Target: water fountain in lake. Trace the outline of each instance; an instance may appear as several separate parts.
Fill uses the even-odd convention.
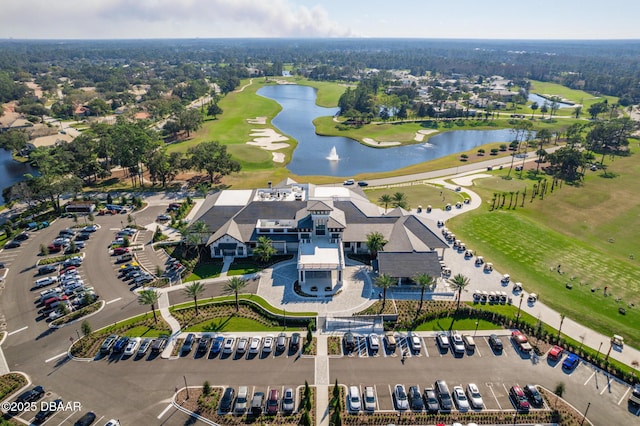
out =
[[[326,158],[327,159],[331,161],[337,161],[340,159],[337,153],[336,148],[337,147],[333,146],[329,154]]]

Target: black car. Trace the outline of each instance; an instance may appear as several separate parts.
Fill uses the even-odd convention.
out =
[[[194,343],[195,343],[196,339],[196,338],[195,334],[191,333],[189,333],[186,338],[182,346],[181,351],[183,353],[187,353],[191,351]]]
[[[433,388],[425,388],[423,392],[424,392],[424,400],[426,404],[426,408],[429,413],[436,413],[439,411],[440,407],[436,394]]]
[[[533,406],[537,407],[541,407],[544,401],[542,396],[534,384],[527,384],[523,389],[524,392]]]
[[[88,426],[92,424],[95,421],[96,417],[95,413],[94,413],[90,411],[85,414],[79,419],[74,423],[74,426]]]
[[[351,332],[347,332],[344,336],[344,345],[346,352],[350,352],[354,350],[356,346],[356,341],[354,336]]]
[[[57,266],[53,265],[43,265],[38,268],[38,275],[44,275],[50,273],[57,272]]]
[[[17,248],[21,246],[21,244],[19,241],[13,240],[5,244],[4,248],[9,249],[13,248]]]
[[[293,333],[292,335],[289,343],[290,351],[294,352],[299,350],[299,348],[301,337],[300,333]]]
[[[127,345],[130,339],[126,336],[124,336],[119,338],[116,342],[113,347],[113,352],[115,353],[119,353],[123,352]]]
[[[151,346],[151,349],[152,353],[158,353],[163,351],[165,347],[168,340],[167,336],[163,336],[155,340]]]
[[[369,185],[368,182],[364,181],[359,181],[358,184],[360,187],[365,187]]]
[[[422,411],[424,408],[424,402],[421,394],[418,387],[414,385],[409,387],[408,397],[411,410],[418,411]]]
[[[234,400],[235,394],[235,390],[231,387],[227,387],[225,390],[223,395],[220,401],[220,405],[219,406],[221,411],[225,412],[229,412],[231,409]]]
[[[209,343],[212,339],[208,336],[204,336],[199,339],[199,340],[197,348],[197,352],[200,353],[206,353],[208,348]]]
[[[46,406],[36,414],[34,419],[34,423],[38,424],[42,424],[49,417],[56,412],[56,408],[64,403],[61,399],[57,399],[44,405]]]
[[[30,236],[26,231],[15,236],[14,239],[16,241],[24,241],[28,239],[29,239]]]
[[[85,241],[89,239],[91,235],[91,234],[87,232],[83,232],[79,234],[75,237],[76,242],[77,241]]]
[[[113,334],[109,336],[105,339],[105,340],[101,346],[100,351],[100,353],[104,355],[110,353],[113,347],[118,339],[118,335]]]
[[[495,334],[491,334],[489,338],[489,344],[494,351],[497,352],[502,352],[503,348],[503,344],[499,337]]]
[[[37,386],[32,389],[26,391],[19,395],[16,401],[20,403],[37,401],[44,396],[45,392],[44,388],[41,386]]]

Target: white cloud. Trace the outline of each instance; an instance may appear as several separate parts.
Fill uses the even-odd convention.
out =
[[[293,5],[290,0],[114,0],[107,1],[97,0],[82,1],[74,0],[21,0],[4,5],[0,20],[0,37],[29,38],[137,38],[205,37],[345,37],[354,35],[352,31],[339,25],[321,5],[307,7]]]

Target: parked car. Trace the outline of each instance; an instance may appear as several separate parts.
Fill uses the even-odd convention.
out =
[[[416,353],[419,353],[421,349],[421,345],[420,338],[419,336],[412,333],[411,333],[408,339],[411,350]]]
[[[266,405],[266,410],[268,415],[273,415],[277,414],[279,406],[279,394],[277,389],[272,388],[269,391],[268,397]]]
[[[451,336],[451,345],[454,353],[461,354],[465,353],[465,349],[464,342],[460,334],[454,332]]]
[[[448,386],[444,380],[437,380],[434,384],[434,389],[438,398],[440,405],[441,410],[445,411],[449,411],[452,409],[453,405],[451,397]]]
[[[358,181],[358,185],[361,187],[367,187],[369,185],[368,182],[364,181]]]
[[[92,233],[97,231],[98,230],[98,226],[96,225],[88,225],[90,226],[85,226],[82,231]]]
[[[423,392],[424,399],[426,406],[427,411],[430,413],[436,413],[440,410],[440,405],[438,401],[436,393],[433,388],[425,388]]]
[[[343,182],[344,185],[353,185],[355,184],[355,180],[353,179],[348,179]]]
[[[285,412],[290,413],[294,411],[295,405],[295,401],[294,392],[292,388],[288,388],[284,390],[284,391],[282,399],[282,410]]]
[[[511,337],[514,342],[521,352],[530,353],[532,350],[532,346],[530,345],[526,336],[518,330],[513,330],[511,336]]]
[[[75,236],[75,241],[78,242],[82,242],[88,240],[91,236],[91,234],[86,232],[83,232]]]
[[[439,333],[436,337],[436,339],[437,343],[441,350],[442,349],[447,349],[449,346],[449,339],[445,332]]]
[[[211,341],[211,337],[207,335],[202,335],[204,336],[200,337],[196,351],[197,353],[202,354],[206,353],[208,349],[209,345]]]
[[[123,355],[127,356],[131,356],[135,354],[140,346],[141,338],[137,337],[135,337],[130,339],[123,353]]]
[[[248,343],[248,338],[246,337],[240,337],[236,349],[236,353],[239,354],[243,354],[247,351]]]
[[[116,342],[113,347],[113,352],[116,353],[120,353],[124,351],[129,342],[130,338],[126,336],[121,336]]]
[[[252,337],[249,344],[249,353],[253,354],[257,354],[259,352],[260,348],[261,338],[259,337]]]
[[[366,411],[375,411],[376,405],[375,394],[374,389],[372,386],[368,386],[366,387],[365,387],[363,396],[364,402],[364,406]]]
[[[242,414],[247,410],[248,398],[248,386],[239,386],[234,408],[234,413],[238,414]]]
[[[217,355],[222,349],[225,339],[223,336],[217,336],[213,341],[210,348],[210,353],[213,355]]]
[[[398,410],[407,410],[409,407],[408,399],[404,385],[400,384],[395,384],[394,391],[393,395],[395,404],[395,408]]]
[[[579,357],[576,354],[570,353],[569,354],[565,359],[562,364],[562,368],[569,371],[575,369],[578,365],[580,361]]]
[[[454,386],[453,389],[452,395],[456,405],[459,411],[467,411],[469,408],[469,402],[466,396],[462,387],[460,386]]]
[[[274,337],[269,335],[265,336],[263,344],[262,351],[266,353],[270,353],[273,349]]]
[[[350,352],[354,350],[356,346],[356,341],[354,336],[351,332],[347,332],[346,334],[345,332],[343,339],[344,343],[345,351]]]
[[[361,403],[359,387],[357,386],[350,386],[347,398],[348,402],[348,407],[347,407],[350,412],[358,412],[361,408]]]
[[[55,265],[43,265],[38,268],[38,275],[44,275],[50,273],[57,272],[57,266]]]
[[[21,246],[21,244],[19,241],[13,240],[5,244],[4,248],[6,249],[10,249],[17,248]]]
[[[538,407],[542,407],[544,401],[542,396],[535,385],[531,384],[528,384],[524,386],[523,390],[529,401],[533,406]]]
[[[483,409],[483,400],[481,395],[479,389],[475,383],[469,383],[466,390],[469,403],[471,407],[478,409]]]
[[[14,237],[14,240],[17,241],[24,241],[30,238],[30,234],[26,232],[22,232]]]
[[[141,341],[137,354],[138,357],[143,356],[145,355],[147,351],[152,345],[155,339],[151,338],[146,338]]]
[[[167,343],[168,339],[165,335],[153,341],[151,348],[152,353],[158,353],[163,351]]]
[[[230,336],[226,337],[224,341],[223,348],[223,353],[227,354],[231,354],[233,351],[235,342],[235,338]]]
[[[44,388],[41,386],[35,386],[35,387],[22,393],[17,397],[16,402],[21,403],[29,402],[33,402],[38,400],[44,396],[45,392]]]
[[[113,255],[116,256],[118,256],[129,252],[129,249],[125,247],[116,247],[113,251]]]
[[[550,350],[547,355],[547,359],[553,361],[557,361],[561,358],[564,351],[563,348],[557,345],[554,345]]]
[[[489,338],[489,344],[493,351],[497,353],[501,353],[503,350],[503,344],[500,338],[495,334],[491,334]]]
[[[467,334],[463,334],[462,337],[463,342],[464,342],[465,349],[471,353],[475,351],[476,346],[474,338],[471,335]]]
[[[54,284],[58,282],[58,277],[54,276],[49,276],[47,277],[41,278],[35,281],[34,284],[34,288],[37,289],[48,286]]]
[[[42,409],[35,415],[33,422],[37,424],[41,424],[45,422],[48,418],[56,412],[56,407],[60,406],[64,406],[62,399],[56,399],[53,401],[43,405]]]
[[[227,387],[224,392],[222,397],[220,401],[219,407],[222,412],[227,412],[231,411],[231,410],[235,395],[235,390],[231,387]]]
[[[264,397],[265,396],[263,392],[254,392],[250,408],[251,412],[254,416],[258,416],[262,414],[263,411]]]
[[[509,396],[516,410],[521,411],[529,411],[530,405],[524,392],[520,386],[515,385],[510,388],[509,392]]]
[[[286,348],[287,341],[287,337],[285,333],[281,332],[283,333],[278,334],[276,341],[276,350],[279,352],[284,351]]]
[[[368,336],[369,343],[369,347],[372,352],[376,352],[379,350],[380,344],[380,340],[377,334],[373,333]]]
[[[385,341],[386,347],[389,352],[395,352],[397,346],[397,342],[395,336],[390,332],[389,332],[385,334]]]
[[[118,335],[113,334],[109,336],[108,336],[102,344],[100,349],[100,353],[104,355],[110,353],[113,347],[118,339]]]
[[[422,411],[424,408],[424,402],[419,388],[416,384],[409,387],[408,397],[411,410],[416,411]]]
[[[74,423],[74,426],[90,426],[95,421],[96,417],[95,413],[94,413],[90,411],[86,413],[79,419]]]
[[[196,339],[196,337],[194,333],[189,333],[185,339],[181,348],[181,353],[184,354],[188,353],[191,351]]]
[[[300,340],[301,342],[301,337],[300,333],[296,333],[298,332],[292,334],[289,343],[289,350],[292,352],[296,352],[299,350]]]

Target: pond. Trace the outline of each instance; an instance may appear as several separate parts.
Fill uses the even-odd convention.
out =
[[[545,101],[550,109],[550,107],[552,102],[551,100],[541,96],[537,94],[530,93],[528,97],[528,100],[532,102],[537,102],[540,108],[544,105]],[[561,102],[557,102],[559,108],[567,108],[576,107],[574,106],[576,105],[567,103]]]
[[[3,189],[12,185],[24,179],[24,174],[28,173],[33,174],[37,174],[37,170],[27,163],[21,163],[13,160],[11,152],[0,148],[0,189]],[[0,197],[0,204],[3,204],[4,200]]]
[[[339,108],[325,108],[315,105],[316,91],[312,87],[296,85],[275,85],[263,87],[257,91],[259,95],[275,100],[282,106],[282,110],[271,122],[283,133],[297,139],[298,145],[287,168],[297,175],[351,176],[362,173],[385,172],[469,150],[475,147],[494,142],[511,142],[515,136],[509,129],[495,130],[463,130],[447,132],[431,137],[427,143],[401,146],[381,149],[369,147],[349,138],[343,137],[317,135],[312,120],[320,116],[334,116]]]

